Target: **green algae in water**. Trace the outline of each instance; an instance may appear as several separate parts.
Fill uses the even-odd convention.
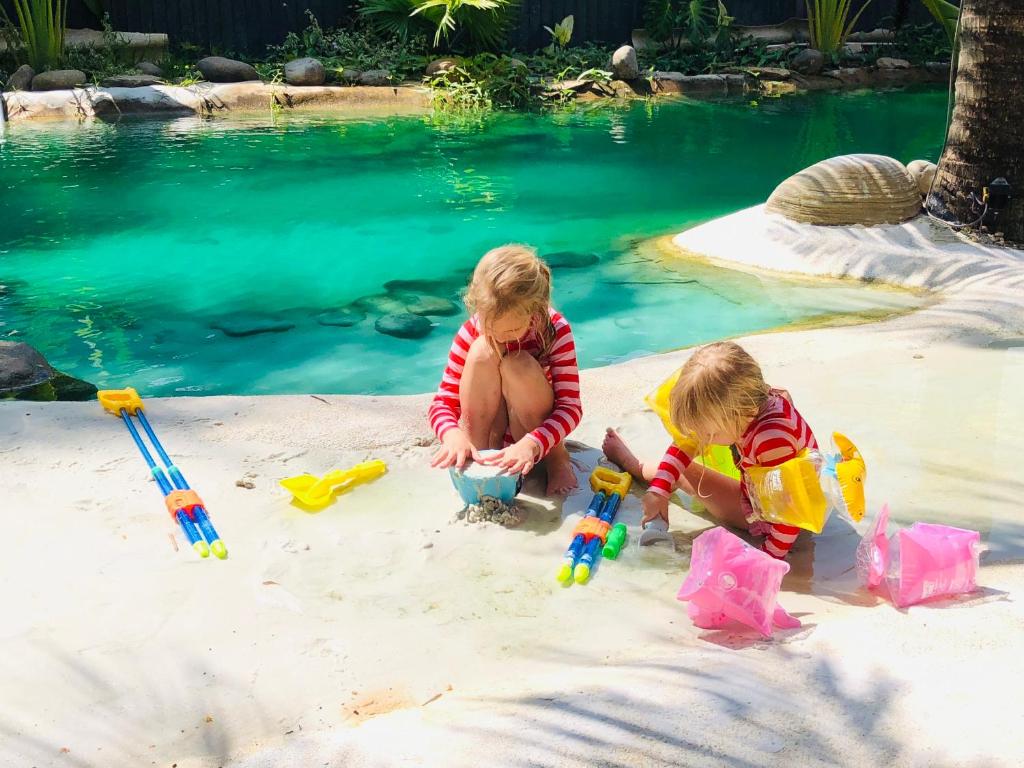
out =
[[[415,117],[344,120],[294,116],[285,119],[145,121],[11,128],[0,150],[0,285],[0,337],[26,341],[41,349],[55,367],[104,387],[135,386],[147,395],[299,393],[414,393],[434,388],[461,315],[430,316],[436,327],[421,341],[390,338],[374,331],[375,319],[421,297],[456,300],[474,263],[487,249],[506,242],[527,242],[564,264],[555,269],[555,302],[574,326],[581,365],[589,367],[840,312],[906,306],[907,296],[856,287],[816,287],[669,260],[653,255],[643,242],[762,201],[783,178],[824,157],[855,151],[888,154],[904,161],[938,157],[944,124],[945,91],[815,95],[761,102],[669,102],[557,114],[500,114],[473,126],[439,126]]]

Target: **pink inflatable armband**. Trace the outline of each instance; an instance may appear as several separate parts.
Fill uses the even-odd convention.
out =
[[[867,532],[858,546],[856,553],[856,562],[857,572],[861,583],[869,588],[879,586],[885,578],[886,571],[889,561],[889,542],[887,536],[887,531],[889,516],[889,508],[886,503],[879,511]]]
[[[752,547],[724,528],[717,527],[703,533],[694,540],[689,574],[676,595],[680,601],[688,602],[687,611],[696,626],[706,629],[718,628],[733,620],[756,629],[764,636],[772,636],[773,625],[785,628],[799,627],[801,623],[776,604],[782,579],[789,569],[788,564]]]
[[[890,541],[889,561],[886,576],[892,601],[899,607],[906,607],[931,598],[967,593],[975,590],[981,545],[979,532],[942,525],[916,523],[908,529],[899,530]]]

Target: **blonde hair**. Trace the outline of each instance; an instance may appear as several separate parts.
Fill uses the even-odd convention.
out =
[[[717,342],[699,348],[682,368],[677,382],[670,393],[669,410],[671,421],[683,434],[694,433],[702,450],[707,449],[709,435],[717,431],[741,432],[763,407],[771,392],[758,363],[742,348],[733,342]]]
[[[541,338],[542,354],[546,354],[554,340],[554,332],[549,315],[551,291],[551,271],[531,247],[520,244],[506,244],[488,251],[480,261],[475,269],[464,299],[470,314],[478,314],[486,334],[488,324],[512,311],[530,315]]]

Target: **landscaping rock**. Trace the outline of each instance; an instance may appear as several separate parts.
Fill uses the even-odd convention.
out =
[[[459,65],[458,61],[452,58],[442,58],[430,62],[427,66],[425,72],[426,76],[431,77],[450,71]]]
[[[366,86],[388,86],[392,84],[391,77],[391,73],[387,70],[370,70],[362,73],[358,79],[358,84]]]
[[[386,315],[378,319],[375,324],[375,329],[383,334],[405,339],[417,339],[422,338],[429,334],[432,328],[431,322],[425,317],[406,312],[402,313]]]
[[[287,83],[291,85],[302,86],[316,86],[323,85],[326,79],[326,72],[322,63],[318,59],[308,57],[293,60],[286,63],[284,70],[284,76]]]
[[[789,69],[773,67],[759,67],[753,69],[759,80],[766,81],[774,81],[778,82],[791,80],[793,74]]]
[[[96,386],[86,381],[58,372],[50,383],[54,395],[54,399],[58,401],[70,401],[79,402],[91,400],[95,397],[98,390]],[[26,398],[19,396],[19,400]]]
[[[868,83],[870,78],[866,70],[859,68],[846,67],[831,71],[827,74],[838,79],[845,84],[852,85],[860,85]]]
[[[876,62],[876,66],[880,69],[910,69],[912,65],[908,60],[888,57],[881,57]]]
[[[316,316],[317,323],[324,326],[339,327],[352,327],[363,321],[366,317],[366,312],[360,309],[348,307],[322,312]]]
[[[922,200],[917,181],[903,164],[891,157],[867,154],[837,156],[822,161],[787,179],[775,189],[765,205],[766,212],[780,214],[795,221],[823,225],[869,225],[904,222],[920,213]]]
[[[137,71],[143,74],[151,75],[155,77],[163,77],[164,73],[161,67],[149,61],[141,61],[136,66]]]
[[[17,90],[30,90],[34,76],[35,78],[35,71],[27,64],[23,64],[15,70],[6,83],[6,90],[10,91]]]
[[[944,77],[948,77],[950,73],[951,62],[926,62],[925,67],[926,71],[932,75],[940,75]]]
[[[424,316],[449,316],[457,314],[461,311],[460,306],[452,300],[442,297],[427,295],[413,296],[406,303],[406,308],[409,313]]]
[[[294,324],[272,315],[250,314],[241,314],[225,318],[210,324],[211,328],[218,330],[231,337],[240,338],[269,333],[278,333],[285,332],[294,328]]]
[[[0,393],[10,392],[28,388],[50,380],[57,373],[46,360],[42,354],[26,343],[4,341],[0,341]]]
[[[725,94],[728,88],[726,79],[720,75],[704,75],[688,76],[678,72],[654,72],[655,90],[671,93],[678,93]]]
[[[207,81],[218,83],[227,83],[260,80],[259,75],[252,66],[244,62],[217,56],[210,56],[199,60],[196,66]]]
[[[87,82],[86,74],[79,70],[54,70],[37,74],[32,81],[32,90],[39,91],[65,90],[85,86]]]
[[[790,69],[805,75],[817,75],[824,69],[825,63],[825,57],[820,51],[808,48],[797,54],[789,63]]]
[[[874,30],[861,32],[855,32],[848,36],[848,40],[854,42],[865,42],[874,43],[893,42],[896,36],[894,31],[890,29],[878,28]]]
[[[640,77],[640,71],[637,59],[636,49],[629,45],[624,45],[619,48],[613,53],[611,61],[611,68],[614,78],[620,80],[634,80]]]
[[[937,168],[935,163],[925,160],[915,160],[908,164],[907,168],[917,183],[918,189],[923,196],[929,193]]]
[[[358,83],[363,74],[363,71],[346,68],[341,71],[338,77],[341,82],[352,84]]]
[[[572,269],[588,267],[598,263],[599,257],[593,253],[568,251],[561,251],[543,255],[542,259],[550,268],[555,269],[561,268]]]
[[[144,74],[138,74],[134,75],[126,74],[109,77],[101,81],[101,87],[124,87],[129,88],[148,87],[165,83],[161,78],[152,75]]]
[[[741,93],[745,92],[756,85],[756,81],[748,75],[744,74],[737,74],[731,73],[720,75],[725,81],[727,89],[730,93]]]

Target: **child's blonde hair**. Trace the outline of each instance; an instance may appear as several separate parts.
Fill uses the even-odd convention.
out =
[[[551,273],[549,268],[537,255],[535,249],[521,244],[507,244],[487,251],[475,269],[464,299],[469,311],[478,315],[486,331],[488,325],[496,319],[511,312],[520,312],[531,317],[542,341],[542,352],[546,352],[553,341],[554,332],[549,315],[551,291]]]
[[[771,389],[765,381],[758,363],[739,345],[729,341],[713,343],[697,349],[681,370],[678,380],[670,394],[670,419],[681,432],[695,434],[702,449],[709,444],[708,436],[715,432],[742,432],[748,422],[757,415],[770,395]]]

